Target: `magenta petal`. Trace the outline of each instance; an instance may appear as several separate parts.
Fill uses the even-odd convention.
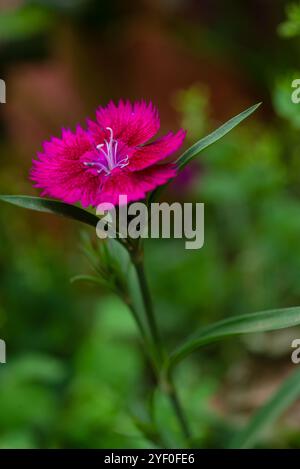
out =
[[[112,129],[114,138],[122,141],[129,146],[136,146],[144,143],[155,135],[159,129],[160,123],[157,110],[150,101],[149,105],[144,101],[133,103],[120,101],[116,106],[112,101],[105,107],[99,107],[96,113],[97,125],[89,120],[89,130],[92,136],[95,140],[99,140],[104,130],[108,127]]]
[[[56,138],[44,143],[44,152],[37,155],[38,159],[33,161],[33,165],[30,176],[35,183],[35,187],[43,189],[42,195],[57,198],[71,204],[75,203],[80,201],[84,207],[93,204],[98,195],[101,181],[98,175],[91,174],[91,172],[85,170],[82,161],[82,157],[89,154],[92,148],[89,136],[79,126],[75,133],[68,130],[62,132],[62,139]]]
[[[100,195],[97,201],[97,205],[101,203],[108,202],[118,206],[120,195],[127,195],[127,202],[130,202],[146,198],[146,193],[165,183],[176,175],[176,169],[174,165],[169,164],[167,165],[157,165],[142,171],[134,172],[121,171],[117,172],[105,181]]]
[[[128,167],[129,171],[138,171],[146,168],[164,159],[169,156],[180,148],[184,140],[186,133],[185,131],[181,129],[175,135],[171,132],[165,136],[159,139],[154,142],[141,147],[136,150],[130,159],[130,163]]]

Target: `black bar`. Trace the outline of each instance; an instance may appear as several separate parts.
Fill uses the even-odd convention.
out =
[[[101,467],[105,466],[109,467],[113,465],[120,467],[151,467],[158,464],[165,466],[176,466],[180,465],[185,467],[194,466],[201,466],[210,468],[213,463],[218,465],[229,464],[234,467],[259,462],[260,465],[265,462],[269,466],[274,461],[275,464],[283,463],[286,467],[290,460],[292,463],[295,457],[299,462],[300,450],[267,450],[263,449],[255,450],[249,450],[195,449],[191,450],[177,449],[172,450],[166,449],[155,450],[133,449],[110,450],[102,449],[97,450],[87,449],[61,449],[14,450],[5,450],[0,450],[0,462],[2,465],[6,462],[12,462],[26,466],[26,463],[30,463],[30,468],[49,466],[55,464],[70,464],[74,461],[75,463],[88,468]]]

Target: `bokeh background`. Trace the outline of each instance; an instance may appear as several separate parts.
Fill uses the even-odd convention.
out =
[[[125,1],[78,0],[0,0],[0,76],[7,83],[7,104],[0,104],[1,193],[37,195],[28,178],[31,161],[44,140],[59,133],[62,126],[73,128],[93,114],[98,105],[122,98],[151,100],[159,107],[163,132],[182,126],[188,130],[186,145],[191,144],[227,119],[261,100],[264,106],[240,127],[201,155],[164,194],[166,200],[199,201],[206,203],[205,247],[198,251],[187,251],[179,240],[148,240],[146,261],[160,326],[170,349],[198,327],[232,315],[300,304],[300,105],[291,104],[291,80],[300,76],[299,63],[300,5],[282,0],[158,0]],[[125,306],[107,290],[68,281],[73,275],[91,272],[80,248],[80,238],[85,228],[69,221],[0,204],[0,337],[7,342],[7,365],[0,365],[0,448],[154,448],[158,432],[165,446],[182,445],[174,417],[160,393],[151,396],[151,379],[134,324]],[[200,447],[222,447],[230,434],[244,424],[295,368],[290,359],[292,340],[300,336],[300,329],[294,329],[230,340],[205,348],[184,362],[177,375],[181,398],[190,417]],[[300,405],[299,401],[259,440],[258,447],[300,448]],[[155,424],[148,424],[146,400],[150,402]]]

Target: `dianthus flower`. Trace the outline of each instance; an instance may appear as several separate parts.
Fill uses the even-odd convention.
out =
[[[63,130],[61,138],[54,137],[43,145],[43,150],[33,162],[33,167],[31,171],[31,178],[35,183],[35,187],[42,188],[42,196],[48,196],[59,199],[70,204],[80,202],[84,207],[91,206],[95,207],[101,203],[108,202],[117,205],[119,200],[119,195],[126,195],[128,202],[143,199],[147,193],[175,176],[176,172],[175,164],[163,162],[168,157],[182,145],[186,133],[181,129],[175,134],[171,132],[164,136],[150,143],[145,143],[156,134],[160,126],[158,112],[154,106],[143,101],[133,103],[120,101],[117,105],[111,102],[105,107],[98,108],[96,115],[96,121],[88,120],[88,129],[77,126],[76,131]]]

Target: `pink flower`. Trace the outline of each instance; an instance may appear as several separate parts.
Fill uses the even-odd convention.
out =
[[[158,113],[151,103],[147,105],[144,101],[133,103],[120,101],[116,106],[112,101],[104,108],[100,107],[96,113],[96,122],[89,120],[87,132],[78,126],[75,133],[68,130],[62,130],[62,138],[53,138],[43,145],[44,151],[38,154],[38,159],[33,161],[33,167],[31,171],[31,179],[35,182],[35,186],[43,189],[42,195],[57,198],[71,204],[79,202],[85,207],[90,205],[95,206],[103,202],[118,204],[119,195],[127,195],[128,202],[144,198],[147,193],[175,176],[176,168],[174,164],[167,163],[159,164],[179,148],[182,144],[186,133],[181,129],[176,134],[170,133],[150,143],[144,144],[157,133],[160,125]]]

